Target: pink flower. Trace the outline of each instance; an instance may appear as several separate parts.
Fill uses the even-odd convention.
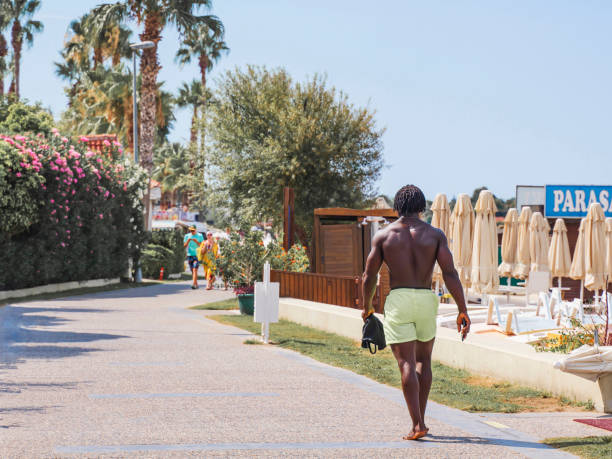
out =
[[[14,136],[15,140],[20,141],[22,141],[26,140],[26,137],[20,135],[16,135]]]
[[[106,139],[103,141],[103,145],[107,147],[110,147],[111,145],[111,143],[107,140]]]
[[[89,142],[89,139],[87,137],[83,136],[82,135],[79,139],[79,141],[87,143],[85,142]]]
[[[52,131],[50,131],[54,134],[57,134],[59,132],[57,128],[52,128]]]
[[[85,157],[87,158],[91,158],[90,157],[94,156],[94,153],[90,151],[88,151],[85,153]]]
[[[21,177],[23,175],[19,172],[17,172],[16,175],[17,177]]]
[[[99,214],[99,218],[102,219],[104,218],[104,215],[103,214]]]
[[[68,138],[64,137],[62,137],[61,140],[63,143],[67,143],[68,142]]]
[[[121,144],[121,143],[115,140],[114,142],[113,140],[113,145],[119,147],[123,146]]]
[[[22,162],[20,162],[20,166],[23,168],[27,167],[26,166],[26,163]]]
[[[55,203],[54,199],[50,199],[50,203],[52,204]]]
[[[66,247],[66,244],[63,242],[62,242],[59,244],[63,247]]]

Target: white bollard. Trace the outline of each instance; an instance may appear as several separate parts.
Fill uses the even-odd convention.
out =
[[[279,283],[275,282],[270,282],[270,265],[267,261],[264,266],[263,278],[263,282],[255,282],[255,301],[254,322],[262,323],[262,340],[266,345],[269,340],[269,324],[278,322],[279,296]]]

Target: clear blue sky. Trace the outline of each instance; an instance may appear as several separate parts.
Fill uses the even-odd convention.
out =
[[[501,198],[513,197],[516,184],[612,184],[607,165],[612,157],[612,2],[588,0],[492,1],[417,1],[313,0],[306,2],[279,0],[216,0],[213,11],[226,23],[226,40],[232,51],[211,74],[213,79],[227,69],[250,63],[285,68],[298,80],[317,73],[326,73],[331,84],[346,92],[354,103],[376,109],[379,126],[386,128],[384,154],[387,165],[378,184],[381,192],[391,195],[406,182],[420,185],[431,200],[438,191],[452,196],[485,185]],[[62,82],[54,76],[54,66],[69,22],[102,1],[98,0],[43,0],[38,17],[45,23],[45,32],[35,38],[34,47],[24,53],[22,95],[50,107],[57,117],[66,104]],[[180,69],[172,62],[178,39],[173,31],[165,31],[161,47],[162,78],[170,91],[199,74],[194,66]],[[189,113],[181,110],[172,138],[179,141],[188,137]]]

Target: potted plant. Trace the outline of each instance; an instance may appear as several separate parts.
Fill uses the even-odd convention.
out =
[[[242,239],[238,233],[232,233],[229,240],[223,240],[220,244],[220,252],[217,264],[221,275],[231,283],[237,296],[241,313],[252,315],[254,311],[254,282],[262,280],[264,263],[270,254],[263,244],[261,232],[253,231],[247,231]]]

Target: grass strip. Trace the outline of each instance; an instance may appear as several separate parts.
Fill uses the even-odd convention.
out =
[[[60,292],[46,293],[21,297],[4,299],[0,301],[0,306],[3,306],[7,304],[12,304],[32,301],[45,300],[49,300],[68,297],[104,292],[136,288],[146,287],[160,284],[162,282],[152,281],[143,281],[142,283],[124,282],[96,287],[88,287],[66,290]]]
[[[586,459],[605,458],[612,458],[612,436],[590,436],[588,437],[565,437],[544,439],[543,443],[581,457]]]
[[[433,368],[434,379],[429,399],[455,408],[475,412],[499,412],[512,413],[526,411],[561,411],[570,407],[588,409],[592,409],[592,405],[578,403],[552,396],[547,393],[486,378],[476,378],[467,371],[455,369],[434,361]],[[344,337],[284,320],[270,326],[270,339],[282,347],[296,351],[325,363],[347,369],[393,387],[401,387],[400,377],[396,362],[389,347],[372,355],[366,350],[360,348],[360,343]],[[260,333],[261,325],[253,322],[253,316],[237,315],[214,315],[209,317],[222,323],[242,328],[256,334]]]
[[[237,298],[230,298],[232,299],[223,300],[215,302],[209,303],[204,304],[191,307],[190,309],[199,310],[232,310],[239,309],[238,301]]]

